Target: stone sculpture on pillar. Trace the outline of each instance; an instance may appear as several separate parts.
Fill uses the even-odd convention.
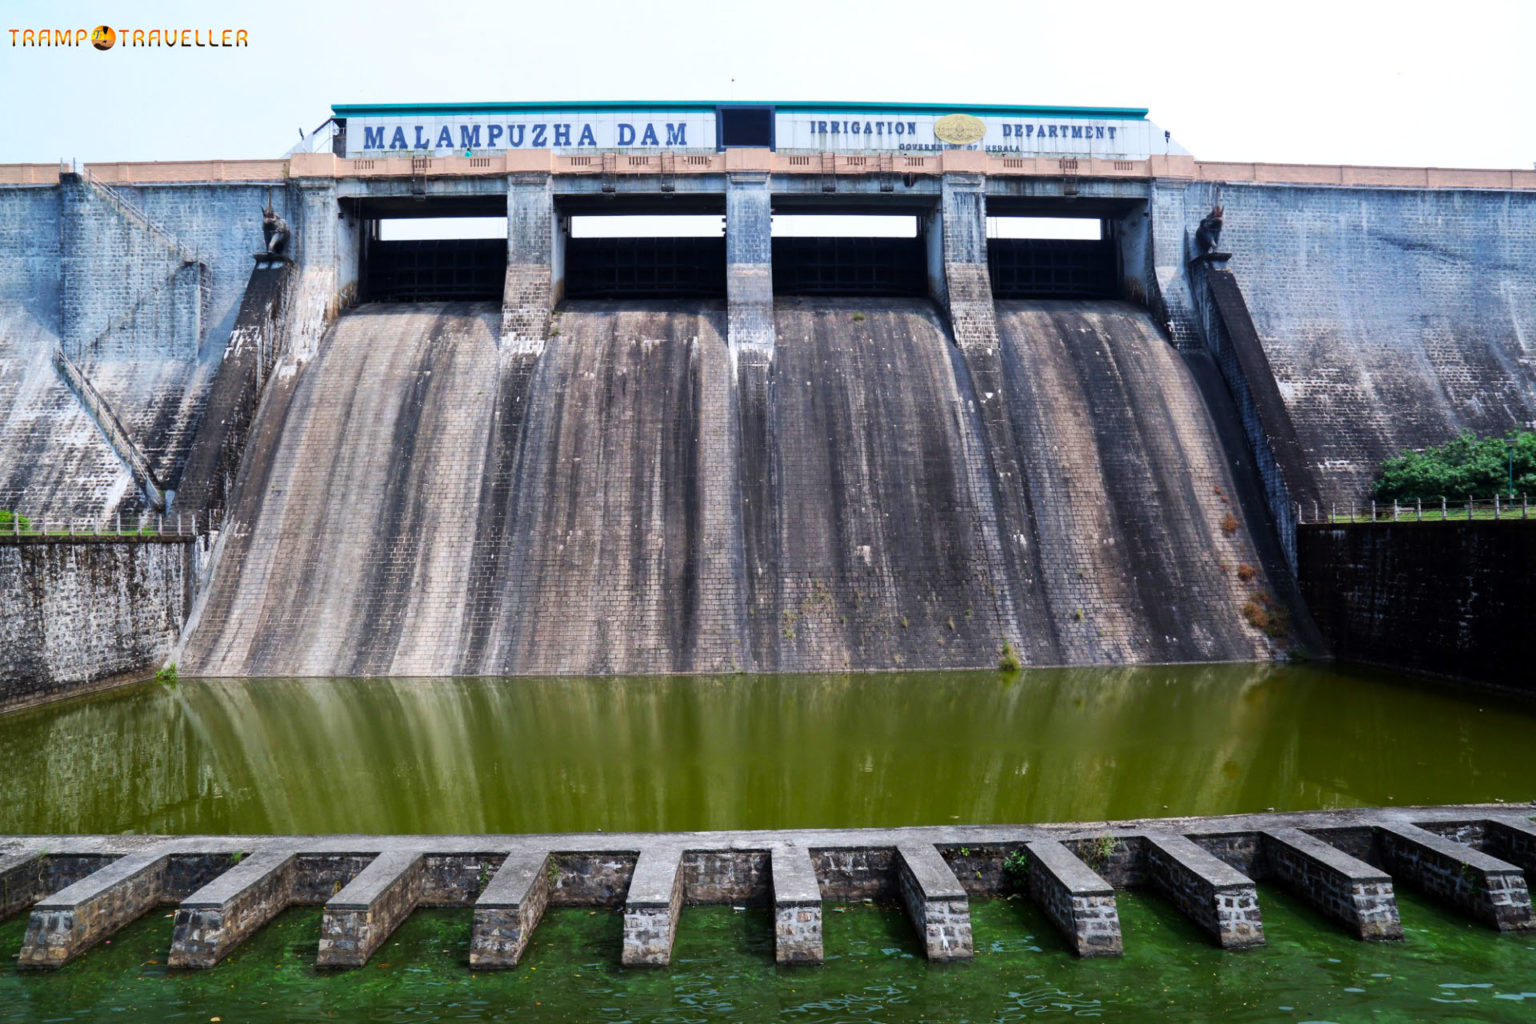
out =
[[[269,190],[268,202],[263,212],[262,229],[266,250],[252,255],[257,261],[286,262],[290,259],[285,253],[290,234],[289,228],[285,220],[275,211]]]
[[[1216,253],[1223,224],[1223,208],[1219,204],[1214,206],[1209,214],[1202,219],[1195,235],[1195,243],[1197,251],[1197,256],[1208,256]]]

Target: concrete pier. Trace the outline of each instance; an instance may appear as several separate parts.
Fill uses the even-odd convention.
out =
[[[763,171],[742,171],[728,173],[726,180],[726,216],[728,339],[732,353],[746,353],[755,361],[771,361],[775,339],[773,290],[771,256],[771,199],[768,174]]]
[[[239,944],[291,903],[294,877],[294,855],[292,851],[279,848],[259,852],[247,857],[185,899],[177,910],[168,966],[185,968],[205,968],[214,966]]]
[[[1532,927],[1528,885],[1522,869],[1478,848],[1510,850],[1536,833],[1534,804],[1375,809],[1097,823],[655,834],[253,837],[60,836],[0,838],[0,897],[8,911],[32,908],[20,962],[27,967],[59,967],[144,913],[162,905],[179,907],[168,964],[209,968],[288,905],[325,905],[319,966],[361,966],[417,905],[473,908],[470,965],[476,969],[516,966],[548,905],[622,910],[624,965],[667,965],[684,904],[766,905],[774,915],[775,962],[813,964],[824,960],[823,900],[902,903],[928,960],[971,959],[970,900],[1018,893],[1017,853],[1026,856],[1028,894],[1078,956],[1117,955],[1123,947],[1115,895],[1120,888],[1149,889],[1172,902],[1228,950],[1261,945],[1264,935],[1254,881],[1278,881],[1362,939],[1389,939],[1401,934],[1393,886],[1407,883],[1488,927],[1506,931]]]
[[[665,966],[669,964],[683,897],[682,858],[675,850],[642,850],[634,869],[624,907],[622,963],[627,966]]]
[[[1285,828],[1263,833],[1260,838],[1264,855],[1275,878],[1326,916],[1347,928],[1357,938],[1368,940],[1389,940],[1403,938],[1391,876],[1298,829]]]
[[[1536,929],[1527,882],[1520,868],[1470,847],[1461,845],[1411,823],[1384,823],[1374,828],[1382,862],[1392,876],[1489,926],[1503,931]]]
[[[58,968],[157,905],[163,896],[168,855],[152,850],[129,854],[37,904],[32,911],[19,960],[21,966]]]
[[[322,920],[317,962],[321,967],[360,967],[420,903],[425,872],[422,854],[408,850],[391,850],[382,853],[349,884],[326,903]]]
[[[898,888],[902,902],[922,942],[927,959],[937,961],[972,959],[973,943],[967,894],[937,849],[932,844],[902,844],[897,847],[896,861]]]
[[[1153,887],[1211,936],[1225,949],[1243,949],[1263,945],[1264,938],[1260,911],[1253,881],[1183,836],[1150,834],[1145,838],[1148,875]]]
[[[775,960],[782,964],[820,964],[824,960],[822,894],[809,853],[802,847],[789,846],[773,849],[771,856],[772,886],[775,921]]]
[[[1079,957],[1116,956],[1123,954],[1123,942],[1113,887],[1056,840],[1046,839],[1027,844],[1028,892]]]
[[[518,963],[547,906],[549,895],[549,855],[544,850],[531,850],[509,855],[475,902],[470,952],[470,965],[474,968],[512,967]]]

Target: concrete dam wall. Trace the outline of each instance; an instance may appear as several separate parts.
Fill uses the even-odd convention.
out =
[[[1406,449],[1440,445],[1462,429],[1498,435],[1536,420],[1536,192],[1199,184],[1158,191],[1160,270],[1182,273],[1193,223],[1217,201],[1226,207],[1221,247],[1233,253],[1229,266],[1239,282],[1323,502],[1356,503],[1366,499],[1381,461]]]
[[[219,569],[181,655],[182,670],[201,675],[402,675],[794,671],[995,665],[1005,641],[1032,664],[1267,658],[1272,641],[1243,618],[1243,605],[1270,586],[1254,535],[1268,526],[1245,511],[1229,454],[1192,371],[1138,308],[1119,304],[1015,302],[998,306],[1009,410],[1018,444],[1010,464],[997,465],[982,443],[968,364],[928,300],[778,299],[772,357],[729,349],[723,303],[570,302],[557,313],[542,353],[497,346],[498,310],[470,304],[371,305],[341,316],[311,363],[268,387],[232,502]],[[995,495],[996,473],[1022,478],[1030,498],[1026,523],[1004,522]]]

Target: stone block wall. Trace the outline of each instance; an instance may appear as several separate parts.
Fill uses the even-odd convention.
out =
[[[28,705],[87,690],[125,674],[151,674],[175,645],[189,601],[198,541],[173,542],[82,538],[73,542],[24,538],[0,542],[0,606],[6,610],[0,621],[0,709]]]
[[[1536,564],[1536,520],[1503,522],[1357,524],[1344,526],[1309,525],[1299,528],[1300,583],[1313,614],[1339,658],[1473,680],[1525,692],[1535,692],[1526,638],[1536,617],[1536,598],[1531,590],[1530,567]]]
[[[1536,328],[1536,193],[1486,190],[1414,189],[1158,182],[1153,202],[1158,272],[1171,321],[1180,320],[1181,251],[1202,214],[1218,200],[1226,212],[1221,248],[1233,252],[1229,267],[1240,281],[1260,339],[1324,503],[1362,500],[1382,459],[1404,449],[1440,444],[1463,428],[1496,434],[1536,419],[1536,362],[1527,345]]]

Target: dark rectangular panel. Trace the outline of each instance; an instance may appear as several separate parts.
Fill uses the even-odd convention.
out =
[[[782,237],[772,239],[773,285],[775,294],[796,295],[890,296],[902,297],[921,296],[927,293],[927,274],[924,246],[922,238],[850,237]]]
[[[1111,241],[1052,239],[988,239],[988,259],[994,299],[1039,298],[1112,298],[1118,295],[1118,275],[1115,248]]]
[[[499,301],[502,297],[507,259],[507,243],[503,238],[486,239],[450,239],[371,241],[367,247],[363,294],[364,301]]]
[[[725,293],[726,250],[724,238],[666,237],[640,237],[632,238],[574,238],[567,240],[565,255],[565,295],[570,298],[621,298],[722,297]]]

